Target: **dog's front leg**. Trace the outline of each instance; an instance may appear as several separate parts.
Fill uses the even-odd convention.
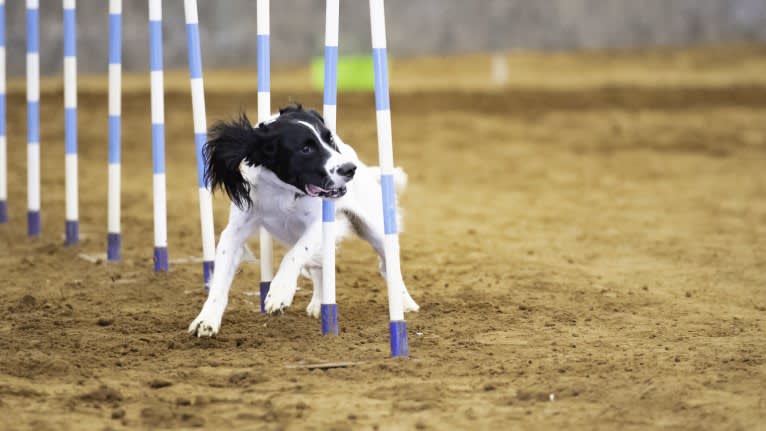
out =
[[[281,311],[290,306],[297,288],[297,280],[303,267],[314,257],[319,253],[322,241],[321,232],[321,222],[317,221],[311,224],[306,230],[303,235],[285,255],[276,274],[271,282],[269,292],[265,300],[265,309],[267,313],[273,313]]]
[[[230,212],[229,223],[222,233],[216,250],[215,267],[208,297],[200,313],[189,326],[188,331],[200,337],[211,337],[219,332],[223,315],[228,302],[229,291],[234,275],[243,255],[245,241],[257,228],[258,224],[252,209],[243,211],[232,204]]]

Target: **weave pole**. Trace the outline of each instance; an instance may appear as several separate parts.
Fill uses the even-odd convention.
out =
[[[26,0],[27,33],[27,44],[26,71],[27,83],[26,87],[27,97],[27,133],[28,137],[27,154],[27,160],[28,212],[27,216],[28,224],[28,235],[35,237],[40,235],[41,229],[41,184],[40,177],[39,100],[40,95],[39,82],[39,5],[38,0]]]
[[[109,0],[109,44],[108,93],[108,218],[107,257],[109,261],[120,261],[121,247],[121,230],[120,221],[121,199],[120,195],[121,187],[121,163],[120,158],[121,148],[121,72],[122,0]]]
[[[149,0],[150,77],[151,105],[152,154],[153,166],[153,208],[154,230],[154,247],[153,251],[155,272],[168,272],[167,227],[167,212],[165,166],[164,94],[162,19],[162,0]]]
[[[76,0],[63,0],[64,43],[63,53],[65,127],[65,215],[65,246],[73,245],[79,242],[78,188],[77,119],[77,72],[76,49]]]
[[[7,198],[7,148],[6,125],[6,78],[5,33],[5,0],[0,0],[0,224],[4,224],[8,222]]]
[[[215,253],[215,241],[212,196],[210,190],[206,187],[204,179],[204,166],[203,147],[207,139],[206,115],[199,29],[197,6],[196,0],[184,0],[186,26],[191,93],[192,98],[195,148],[198,171],[198,179],[203,260],[203,277],[205,290],[207,291],[214,267]]]
[[[396,197],[393,177],[394,173],[392,131],[389,96],[387,53],[384,8],[384,0],[369,0],[370,7],[373,65],[374,69],[377,130],[384,224],[384,245],[390,324],[389,323],[391,353],[393,357],[408,356],[409,352],[407,334],[407,328],[403,308],[403,281],[401,273],[398,235],[396,219]]]
[[[256,10],[257,16],[257,80],[258,92],[257,97],[258,119],[259,123],[266,121],[271,115],[270,80],[270,35],[269,0],[257,0]],[[273,246],[271,236],[265,228],[260,227],[260,269],[261,273],[260,292],[260,299],[261,313],[265,312],[265,299],[269,291],[270,283],[273,277]]]
[[[322,281],[321,316],[322,335],[338,335],[339,331],[336,298],[335,255],[335,204],[333,200],[325,199],[322,206]],[[339,0],[326,0],[326,11],[325,47],[324,58],[324,98],[323,115],[326,125],[332,132],[336,134],[337,92],[337,76],[339,17]]]

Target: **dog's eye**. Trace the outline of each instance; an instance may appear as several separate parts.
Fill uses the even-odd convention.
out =
[[[305,145],[301,148],[301,152],[304,154],[310,154],[313,150],[312,146],[309,144],[303,144]]]

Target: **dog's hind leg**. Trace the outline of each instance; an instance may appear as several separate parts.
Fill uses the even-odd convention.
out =
[[[187,331],[200,337],[211,337],[219,332],[223,315],[228,302],[228,295],[232,281],[245,249],[244,245],[246,240],[256,229],[258,225],[252,209],[243,211],[232,204],[230,212],[229,223],[222,233],[216,250],[215,267],[207,300],[199,314],[190,325]]]
[[[372,221],[373,219],[367,216],[361,211],[349,208],[344,208],[341,211],[348,219],[355,232],[373,247],[379,257],[379,269],[383,278],[386,279],[385,255],[384,242],[384,231]],[[404,312],[419,311],[419,306],[410,295],[402,278],[400,273],[397,282],[401,287],[403,298]]]

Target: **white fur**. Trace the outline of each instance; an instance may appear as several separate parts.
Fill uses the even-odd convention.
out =
[[[238,265],[242,258],[246,240],[262,226],[276,239],[289,248],[272,280],[269,293],[265,300],[265,308],[268,313],[280,312],[291,305],[297,288],[297,279],[302,272],[312,278],[314,289],[311,301],[306,310],[309,315],[318,318],[320,309],[322,270],[321,266],[322,210],[321,198],[308,197],[294,187],[283,182],[269,169],[248,167],[242,171],[251,186],[250,194],[253,204],[251,208],[243,210],[231,205],[229,223],[222,233],[216,250],[215,267],[208,297],[200,313],[189,326],[189,332],[202,338],[218,334],[228,299],[229,290]],[[355,231],[353,223],[360,230],[359,235],[372,245],[379,256],[381,264],[381,273],[385,275],[383,241],[384,237],[379,168],[365,166],[359,159],[355,151],[334,134],[340,152],[335,158],[353,162],[357,167],[355,178],[347,184],[347,193],[336,201],[336,243]],[[405,311],[418,311],[418,307],[401,281]],[[395,184],[401,191],[406,185],[407,177],[398,167],[395,172]]]

